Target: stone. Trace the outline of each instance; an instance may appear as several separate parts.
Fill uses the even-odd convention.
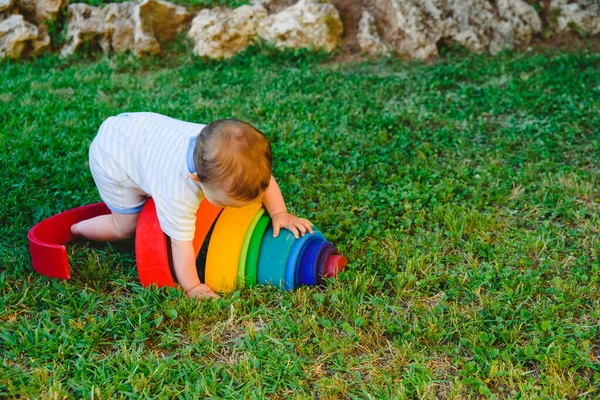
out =
[[[49,35],[47,26],[43,23],[38,26],[38,37],[32,41],[31,46],[32,50],[32,54],[36,55],[39,54],[50,47],[51,40]]]
[[[300,0],[299,2],[260,21],[258,28],[258,36],[262,39],[278,48],[312,48],[330,52],[335,49],[341,40],[343,28],[338,11],[333,5],[327,2],[322,3],[314,0]]]
[[[595,35],[600,33],[600,3],[595,0],[579,0],[575,1],[563,0],[552,0],[550,4],[550,15],[557,15],[556,24],[553,29],[557,32],[572,31],[580,30],[589,35]]]
[[[460,8],[464,14],[457,13],[457,21],[461,22],[469,18],[469,24],[459,24],[455,40],[466,47],[473,51],[494,54],[500,51],[517,46],[525,46],[529,44],[534,34],[541,31],[542,23],[536,11],[523,0],[497,0],[495,9],[487,0],[477,1],[470,0],[475,7]],[[472,46],[467,42],[461,41],[461,36],[466,32],[478,43]]]
[[[57,18],[61,9],[67,6],[69,0],[19,0],[19,8],[22,14],[29,20],[37,24],[47,21],[53,20]]]
[[[245,5],[232,10],[224,8],[204,9],[193,19],[188,35],[194,42],[193,54],[214,58],[229,58],[243,50],[256,39],[258,25],[260,21],[267,17],[267,10],[261,4],[255,5]]]
[[[182,7],[159,0],[145,0],[140,3],[128,2],[109,4],[103,8],[94,7],[81,3],[72,4],[68,6],[66,44],[61,51],[61,56],[67,56],[75,53],[82,43],[87,42],[97,43],[105,53],[112,51],[119,53],[131,51],[137,56],[148,54],[158,54],[161,50],[161,43],[174,39],[187,23],[191,15]]]
[[[498,17],[494,8],[487,0],[472,0],[453,3],[448,3],[449,9],[452,17],[448,19],[448,30],[444,32],[442,38],[450,42],[455,42],[463,46],[476,53],[488,52],[494,54],[505,48],[510,47],[511,33],[511,25],[506,21]],[[442,7],[445,11],[446,4]]]
[[[14,2],[14,0],[0,0],[0,13],[10,10]]]
[[[144,0],[135,6],[133,14],[133,20],[135,25],[134,40],[134,52],[136,56],[147,54],[156,54],[160,52],[161,48],[160,43],[172,40],[176,37],[191,18],[191,14],[182,6],[177,6],[162,0]]]
[[[439,42],[456,43],[475,52],[489,52],[493,54],[503,49],[518,45],[525,45],[529,43],[533,34],[541,30],[541,21],[533,8],[522,0],[497,0],[497,9],[487,0],[424,0],[419,2],[410,0],[383,0],[376,2],[365,1],[365,8],[371,10],[379,24],[384,26],[383,42],[390,48],[406,54],[413,58],[423,59],[437,56]]]
[[[39,31],[36,26],[26,21],[22,15],[18,14],[14,14],[9,16],[0,22],[0,58],[8,57],[14,59],[21,57],[21,56],[28,45],[30,45],[32,41],[38,38]]]
[[[36,38],[32,40],[27,48],[33,55],[38,54],[50,47],[50,37],[48,31],[48,24],[52,21],[60,19],[60,12],[67,4],[69,0],[17,0],[13,1],[9,0],[8,3],[12,3],[12,9],[8,10],[13,13],[18,12],[23,16],[25,20],[37,26],[38,34]]]
[[[68,56],[74,54],[77,49],[85,42],[89,42],[98,43],[104,52],[110,51],[110,42],[106,34],[105,23],[105,14],[103,9],[82,3],[76,3],[68,5],[67,12],[67,24],[66,43],[61,50],[61,56]]]
[[[410,57],[423,59],[437,56],[440,43],[456,43],[473,51],[495,53],[503,49],[518,46],[524,47],[530,43],[534,34],[541,31],[542,25],[537,12],[524,0],[334,0],[330,2],[336,7],[344,24],[343,40],[346,44],[345,48],[376,54],[385,46],[389,52],[393,51],[405,54]],[[255,0],[263,3],[269,11],[278,11],[297,0]],[[570,2],[577,1],[581,2],[597,0],[563,0]]]
[[[525,46],[530,43],[534,34],[542,31],[542,22],[536,10],[528,4],[521,0],[497,0],[497,7],[500,17],[510,24],[511,36],[511,44],[518,46]]]
[[[129,51],[134,51],[134,40],[135,24],[132,17],[134,12],[135,2],[124,2],[122,3],[109,3],[104,9],[104,25],[105,35],[110,38],[111,49],[117,53],[123,53]]]
[[[375,20],[372,14],[365,10],[362,15],[358,23],[358,27],[357,38],[361,51],[371,55],[380,55],[388,53],[388,48],[382,41],[375,24]]]

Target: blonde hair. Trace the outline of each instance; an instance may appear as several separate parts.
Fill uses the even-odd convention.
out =
[[[272,155],[270,143],[263,133],[248,123],[235,119],[221,119],[213,122],[203,128],[196,140],[193,155],[194,163],[198,177],[203,184],[212,187],[216,187],[224,190],[231,196],[240,201],[251,201],[257,198],[269,185],[271,176],[272,160]]]

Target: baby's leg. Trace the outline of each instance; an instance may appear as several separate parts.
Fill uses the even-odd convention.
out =
[[[112,211],[112,214],[102,215],[97,217],[82,221],[71,226],[71,232],[74,236],[86,238],[93,241],[112,242],[131,238],[135,233],[136,228],[140,213],[128,214],[120,214]]]

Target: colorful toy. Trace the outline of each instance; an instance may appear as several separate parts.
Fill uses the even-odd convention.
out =
[[[156,212],[156,208],[153,199],[149,199],[141,212],[136,232],[135,250],[139,276],[142,283],[147,282],[156,283],[159,287],[166,286],[174,286],[173,274],[170,267],[169,250],[170,244],[168,238],[163,232],[160,227]],[[208,202],[202,202],[197,212],[196,225],[196,234],[193,243],[195,253],[197,257],[207,235],[215,221],[222,211],[222,208],[217,207]]]
[[[203,230],[197,225],[196,231],[207,248],[207,254],[198,254],[199,276],[205,276],[204,282],[218,292],[229,292],[258,284],[272,285],[285,290],[292,290],[302,285],[313,285],[323,282],[323,278],[334,277],[345,268],[347,261],[327,240],[317,227],[313,227],[314,234],[307,234],[296,239],[290,231],[282,229],[277,238],[273,238],[273,229],[270,225],[270,219],[258,202],[238,209],[232,208],[219,209],[213,206],[205,199],[201,203],[197,215],[197,224],[203,224]],[[145,233],[145,241],[136,240],[136,254],[143,254],[148,252],[150,248],[161,248],[167,239],[160,229],[152,229],[159,224],[152,200],[149,200],[142,213],[137,229],[138,239]],[[161,280],[156,277],[168,276],[173,277],[167,257],[141,257],[137,256],[137,265],[142,285],[173,286],[172,281]],[[210,226],[213,230],[211,234],[207,235]]]
[[[277,238],[273,238],[273,228],[269,227],[263,237],[258,259],[257,284],[273,285],[283,289],[286,275],[287,262],[296,239],[290,231],[285,230],[281,230]]]
[[[252,233],[248,247],[248,251],[246,261],[246,270],[245,283],[248,288],[257,284],[258,263],[263,237],[270,223],[270,219],[268,215],[262,215],[255,227]]]
[[[237,286],[243,286],[247,248],[243,246],[246,233],[250,226],[254,227],[264,211],[259,203],[253,203],[248,206],[240,208],[225,208],[217,221],[209,243],[205,274],[205,283],[217,292],[230,292],[235,290]]]
[[[75,223],[101,215],[110,214],[110,211],[103,202],[84,206],[66,211],[44,220],[32,227],[28,233],[28,238],[32,260],[32,264],[35,271],[43,275],[56,278],[68,279],[70,276],[70,271],[65,244],[74,239],[69,228]]]
[[[326,277],[334,277],[345,268],[347,261],[315,226],[313,234],[308,234],[296,239],[290,231],[282,229],[278,237],[274,239],[269,217],[258,202],[241,208],[220,208],[212,205],[206,200],[202,200],[196,218],[196,234],[193,243],[197,259],[198,274],[202,281],[218,292],[229,292],[258,284],[269,284],[289,291],[302,285],[313,285],[321,283]],[[70,273],[64,244],[73,239],[69,229],[72,224],[95,216],[111,213],[104,203],[97,203],[64,212],[39,223],[32,228],[28,234],[34,270],[46,276],[67,279]],[[158,287],[175,285],[171,259],[169,238],[161,231],[153,200],[149,199],[141,212],[137,227],[135,244],[136,262],[141,283],[145,287],[155,283]]]

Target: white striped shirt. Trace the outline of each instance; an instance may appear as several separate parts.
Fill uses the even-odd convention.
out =
[[[155,202],[159,221],[162,230],[173,239],[185,241],[194,239],[196,213],[203,195],[198,183],[188,177],[188,151],[193,142],[189,141],[198,135],[205,125],[187,122],[150,112],[123,113],[115,117],[110,117],[102,124],[97,135],[94,153],[90,150],[90,156],[101,164],[104,157],[110,157],[121,167],[137,188],[153,198]]]

